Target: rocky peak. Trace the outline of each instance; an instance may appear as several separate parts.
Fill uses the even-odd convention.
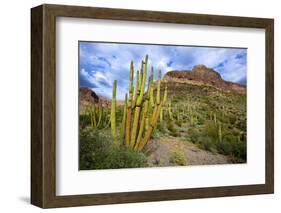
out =
[[[79,90],[80,100],[83,100],[88,102],[97,103],[99,102],[99,98],[97,94],[89,88],[85,87],[80,87]]]
[[[177,70],[169,71],[164,77],[164,82],[174,82],[183,83],[202,84],[211,86],[227,91],[233,91],[244,94],[246,93],[246,89],[245,86],[239,85],[241,84],[225,81],[224,81],[219,73],[212,69],[207,67],[206,66],[202,64],[198,64],[193,67],[192,70]]]

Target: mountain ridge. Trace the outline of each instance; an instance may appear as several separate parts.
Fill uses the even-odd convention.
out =
[[[235,92],[241,94],[246,94],[246,86],[242,85],[241,84],[223,80],[220,74],[213,69],[205,67],[207,66],[200,64],[199,65],[195,65],[192,69],[193,70],[172,70],[166,73],[163,78],[163,82],[166,83],[183,83],[199,85],[205,85],[209,86],[214,87],[217,89],[223,90],[225,92]]]

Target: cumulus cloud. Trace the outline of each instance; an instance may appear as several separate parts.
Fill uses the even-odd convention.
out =
[[[229,81],[246,84],[247,80],[247,50],[242,48],[226,48],[206,47],[184,46],[160,45],[123,44],[119,43],[113,43],[79,42],[80,80],[80,86],[86,86],[91,88],[100,95],[111,98],[112,86],[113,81],[117,80],[118,84],[117,91],[117,99],[123,99],[126,92],[127,92],[129,80],[129,70],[130,60],[134,61],[135,70],[139,69],[143,58],[147,53],[149,56],[149,67],[153,66],[155,70],[161,70],[163,74],[171,70],[190,70],[195,64],[202,64],[214,69],[221,74],[222,78]]]

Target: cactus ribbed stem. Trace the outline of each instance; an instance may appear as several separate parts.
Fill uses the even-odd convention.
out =
[[[154,107],[152,117],[150,124],[150,125],[147,130],[145,134],[143,139],[140,142],[137,148],[137,150],[141,151],[147,143],[149,139],[151,136],[152,132],[155,127],[157,123],[158,118],[160,114],[162,106],[162,103],[160,99],[161,79],[161,72],[159,69],[158,78],[157,91],[156,104],[158,104]]]
[[[113,141],[116,145],[117,143],[117,139],[116,122],[116,93],[117,81],[115,80],[114,79],[112,94],[111,112],[111,128]]]
[[[144,107],[141,120],[140,123],[139,131],[134,149],[137,150],[137,148],[142,138],[145,127],[145,123],[147,118],[148,120],[147,114],[149,103],[150,96],[150,92],[152,85],[152,80],[151,82],[149,78],[149,83],[146,95],[145,104],[144,102]]]
[[[139,90],[140,92],[139,87],[139,80],[140,82],[139,76],[139,72],[137,69],[136,83],[134,91],[134,95],[133,99],[132,108],[135,108],[137,98],[139,95]]]
[[[137,99],[136,104],[134,116],[134,120],[133,122],[131,138],[130,142],[130,146],[133,147],[135,146],[137,136],[137,132],[139,127],[139,118],[140,116],[141,106],[143,99],[144,92],[146,80],[147,66],[147,57],[146,55],[146,59],[144,63],[142,63],[142,77],[140,94]]]
[[[219,121],[218,130],[218,135],[219,141],[221,144],[222,140],[222,129],[221,124]]]
[[[125,97],[123,112],[122,122],[121,133],[121,140],[124,140],[125,134],[126,124],[127,108],[127,94],[126,92]]]
[[[161,70],[159,70],[158,75],[157,89],[156,104],[159,105],[160,103],[160,94],[161,80]]]
[[[166,107],[167,97],[167,86],[165,86],[164,94],[163,99],[163,107],[161,108],[160,117],[160,122],[161,124],[164,118],[164,111]]]
[[[147,76],[148,56],[146,56],[144,61],[142,61],[141,66],[140,72],[137,70],[136,78],[135,91],[133,83],[134,75],[134,69],[133,62],[131,62],[130,67],[129,90],[125,97],[122,121],[121,130],[121,140],[123,141],[125,137],[125,144],[136,150],[141,151],[147,143],[150,138],[154,128],[156,127],[158,119],[161,113],[163,117],[164,110],[162,110],[163,105],[167,102],[167,86],[165,89],[162,101],[160,96],[161,92],[161,70],[158,74],[157,88],[155,101],[154,103],[153,84],[153,67],[149,77],[148,84],[148,88],[146,92],[145,91]],[[110,118],[110,121],[112,129],[112,136],[114,143],[117,143],[116,122],[116,81],[114,81],[112,100],[112,106]]]
[[[149,94],[150,96],[150,105],[153,109],[154,105],[154,90],[153,86],[151,86],[151,90]],[[150,77],[151,85],[152,85],[154,77],[154,71],[152,66],[151,71]]]
[[[132,109],[133,91],[133,82],[134,68],[133,63],[131,60],[130,69],[129,86],[129,96],[127,110],[126,123],[125,138],[125,142],[127,146],[130,144],[130,139],[131,131],[130,133],[131,127],[131,117]]]
[[[157,123],[158,118],[160,113],[162,103],[161,103],[157,106],[156,106],[154,111],[152,120],[151,121],[150,125],[147,130],[144,137],[141,141],[137,149],[137,150],[141,151],[147,143],[149,139],[151,136],[152,132],[155,127]]]

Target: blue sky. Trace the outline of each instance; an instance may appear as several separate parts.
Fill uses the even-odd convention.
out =
[[[117,99],[122,100],[128,88],[129,64],[132,59],[134,62],[135,70],[139,69],[141,61],[147,53],[149,55],[149,59],[148,63],[149,71],[151,66],[156,70],[162,69],[163,76],[167,72],[173,70],[191,70],[194,65],[203,64],[210,68],[212,68],[221,74],[222,78],[229,81],[236,82],[246,85],[247,79],[247,49],[241,48],[228,48],[206,47],[184,46],[159,45],[111,43],[85,42],[79,42],[79,52],[80,62],[79,66],[80,80],[80,86],[83,86],[91,88],[99,95],[111,98],[113,80],[117,80]]]

